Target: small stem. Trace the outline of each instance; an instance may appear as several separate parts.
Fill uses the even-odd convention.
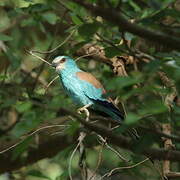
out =
[[[37,58],[51,66],[52,66],[51,63],[50,63],[44,59],[37,55],[32,52],[36,52],[34,51],[28,51],[28,53]]]

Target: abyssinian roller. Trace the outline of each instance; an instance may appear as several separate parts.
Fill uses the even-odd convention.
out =
[[[53,60],[52,65],[56,70],[60,78],[60,80],[65,91],[72,99],[75,103],[81,106],[78,110],[79,113],[83,111],[85,111],[87,116],[89,116],[89,113],[88,108],[91,108],[95,110],[95,111],[99,111],[117,121],[122,121],[124,118],[122,114],[117,107],[116,107],[111,99],[105,97],[106,92],[103,86],[102,85],[91,73],[85,72],[78,67],[75,61],[71,58],[67,56],[58,56]]]

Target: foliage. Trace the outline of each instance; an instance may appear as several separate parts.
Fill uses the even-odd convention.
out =
[[[161,131],[161,125],[168,123],[172,126],[172,134],[179,135],[180,119],[180,100],[178,96],[180,87],[180,54],[177,49],[164,44],[140,38],[135,34],[128,32],[122,27],[97,15],[75,1],[65,0],[0,0],[0,16],[1,20],[0,27],[0,100],[0,151],[12,145],[40,127],[55,124],[64,124],[68,126],[63,132],[73,143],[52,156],[46,155],[51,159],[45,159],[45,163],[38,166],[39,162],[33,165],[27,164],[26,168],[11,174],[16,179],[34,179],[34,177],[41,179],[68,179],[68,172],[69,158],[77,143],[77,135],[81,127],[77,117],[73,117],[72,113],[76,114],[76,107],[64,92],[57,79],[46,91],[46,86],[56,75],[53,69],[28,53],[29,50],[46,51],[51,50],[60,44],[74,31],[69,40],[56,50],[51,53],[38,55],[51,62],[55,56],[64,54],[74,58],[79,58],[78,50],[88,44],[92,44],[102,48],[102,54],[108,58],[111,65],[102,61],[95,57],[81,58],[77,63],[82,69],[93,73],[104,85],[114,100],[117,96],[123,105],[122,111],[126,111],[127,116],[123,125],[116,130],[114,134],[125,133],[132,128],[137,128],[142,139],[133,143],[137,150],[152,147],[163,148],[163,142],[159,135],[154,135],[156,129]],[[176,39],[180,38],[180,30],[179,1],[171,0],[152,0],[148,1],[128,0],[109,0],[105,1],[89,0],[83,2],[122,13],[125,18],[146,29],[150,29],[154,31],[172,35]],[[116,146],[117,150],[131,162],[124,162],[112,151],[108,147],[104,147],[101,154],[101,145],[97,142],[98,137],[93,135],[85,138],[87,161],[88,168],[93,171],[98,163],[98,158],[102,155],[102,161],[96,173],[99,177],[114,168],[135,164],[144,159],[142,155],[130,152]],[[18,159],[25,161],[31,149],[38,149],[38,144],[43,143],[47,140],[51,141],[51,134],[57,131],[50,128],[39,134],[28,138],[11,150],[9,158],[14,161]],[[157,180],[161,176],[150,161],[148,161],[136,167],[128,170],[121,170],[114,178],[133,179],[140,179]],[[124,66],[128,76],[116,76],[112,70],[112,57],[124,57]],[[80,172],[78,162],[79,156],[77,151],[72,162],[72,173],[74,178],[80,179]],[[179,171],[179,163],[174,163],[172,171]],[[180,147],[179,141],[172,141],[178,151]],[[46,172],[52,163],[55,167],[50,171]],[[4,171],[0,166],[0,173],[11,172],[11,170]],[[61,139],[61,133],[56,135]],[[145,126],[148,130],[140,129]],[[5,156],[9,151],[0,155]],[[40,155],[35,162],[41,159]],[[49,151],[48,146],[44,151]],[[133,62],[127,59],[133,58]],[[171,94],[173,98],[168,99]]]

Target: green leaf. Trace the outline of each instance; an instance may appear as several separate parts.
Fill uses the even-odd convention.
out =
[[[21,25],[23,27],[29,26],[33,26],[37,25],[37,22],[33,19],[35,18],[32,17],[22,20]]]
[[[63,180],[68,179],[69,175],[69,172],[68,171],[64,171],[61,175],[57,177],[57,180]]]
[[[137,114],[132,113],[128,113],[126,119],[125,120],[125,124],[130,125],[137,123],[140,118]]]
[[[64,3],[64,6],[68,7],[66,8],[71,10],[70,11],[80,16],[81,17],[86,17],[87,13],[87,12],[83,7],[76,3],[70,1],[66,1],[68,2]]]
[[[7,49],[7,52],[6,50],[5,54],[8,58],[11,63],[11,66],[13,70],[15,70],[19,67],[21,62],[19,58],[17,56],[11,49]]]
[[[111,0],[111,3],[114,8],[116,8],[118,6],[119,2],[120,1],[115,0]]]
[[[11,134],[15,137],[19,137],[29,132],[35,128],[39,126],[38,125],[41,123],[42,119],[39,117],[40,118],[36,117],[36,112],[34,111],[28,111],[24,113],[22,117],[20,122],[18,122],[11,132]]]
[[[90,39],[94,37],[92,36],[97,32],[99,27],[100,27],[100,24],[96,22],[94,23],[86,23],[82,25],[78,28],[78,31],[79,35],[86,39]]]
[[[46,21],[50,24],[55,25],[53,24],[57,24],[56,23],[59,19],[59,18],[55,13],[47,12],[48,13],[44,13],[42,16],[44,19]]]
[[[145,72],[150,74],[154,73],[159,70],[160,67],[162,63],[160,60],[154,60],[156,61],[152,61],[144,66],[144,70],[147,71]]]
[[[22,1],[29,2],[33,2],[33,0],[24,0]]]
[[[135,146],[133,146],[133,150],[138,153],[138,152],[142,152],[144,149],[148,149],[147,148],[152,146],[156,140],[155,141],[156,137],[158,140],[158,137],[156,135],[152,134],[143,134],[145,135],[141,136],[139,140],[137,141]]]
[[[12,107],[12,106],[16,101],[16,99],[11,97],[12,98],[9,98],[4,101],[3,102],[2,104],[0,103],[1,106],[0,107],[3,108]]]
[[[48,4],[44,4],[41,2],[42,3],[37,2],[35,3],[34,1],[32,5],[31,3],[29,1],[29,5],[30,3],[31,5],[30,5],[26,8],[24,8],[25,12],[27,12],[33,16],[35,18],[39,18],[40,12],[44,13],[49,10],[50,10],[50,6],[46,5]]]
[[[108,85],[109,88],[112,89],[115,87],[117,88],[115,89],[122,89],[126,87],[131,86],[138,83],[142,82],[143,78],[141,73],[136,72],[131,78],[131,76],[125,77],[116,77],[111,80]]]
[[[143,115],[150,114],[159,114],[165,112],[169,111],[168,110],[168,108],[163,104],[161,100],[154,100],[149,102],[148,103],[147,101],[145,105],[143,105],[141,110],[139,110],[139,114]]]
[[[112,47],[106,47],[105,50],[105,55],[109,58],[111,58],[115,56],[120,54],[120,50],[119,52],[118,48]]]
[[[22,113],[27,111],[31,109],[32,105],[33,104],[29,101],[25,102],[21,102],[19,100],[15,106],[16,110],[20,113]]]
[[[131,6],[133,7],[136,12],[142,11],[141,10],[141,9],[138,5],[137,3],[133,2],[133,0],[129,0],[131,1],[128,1]]]
[[[144,15],[144,18],[142,18],[141,23],[145,24],[143,25],[148,25],[153,24],[157,21],[161,21],[167,17],[173,17],[173,18],[177,20],[175,21],[180,21],[180,12],[177,10],[173,8],[174,9],[169,9],[166,8],[162,9],[158,11],[157,10],[154,14],[154,12],[150,14]]]
[[[23,139],[23,142],[17,145],[13,150],[12,160],[13,160],[17,159],[19,155],[20,155],[27,150],[32,139],[32,135],[31,137],[27,137],[24,141]]]
[[[74,23],[74,24],[78,25],[82,25],[83,23],[83,22],[76,14],[72,13],[70,15],[72,20]]]
[[[76,133],[79,128],[80,125],[78,121],[72,121],[68,124],[71,126],[67,129],[67,133],[72,136],[73,135]]]
[[[4,34],[0,33],[0,40],[3,41],[12,41],[14,39],[12,37]]]
[[[96,0],[87,0],[88,2],[95,3],[98,1]]]
[[[76,44],[70,49],[70,53],[73,54],[75,54],[77,51],[78,50],[86,44],[89,42],[87,41],[82,41]]]
[[[7,79],[9,77],[6,75],[1,75],[0,73],[0,81],[3,80]]]
[[[50,180],[52,179],[46,176],[41,172],[37,170],[32,170],[28,172],[27,175],[36,177]]]

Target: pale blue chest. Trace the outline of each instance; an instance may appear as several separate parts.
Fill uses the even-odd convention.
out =
[[[68,75],[70,74],[64,75],[62,74],[60,77],[60,79],[65,91],[72,99],[75,103],[81,105],[92,104],[92,102],[84,93],[83,85],[82,84],[81,80],[78,79],[75,74],[72,74]]]

